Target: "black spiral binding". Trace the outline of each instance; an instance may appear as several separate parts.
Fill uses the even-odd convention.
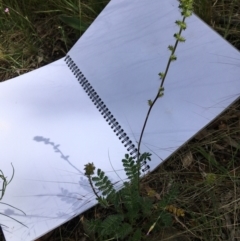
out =
[[[106,106],[92,86],[74,62],[68,54],[65,59],[66,63],[72,71],[85,91],[96,107],[106,120],[116,134],[118,136],[122,143],[125,143],[124,146],[127,147],[127,151],[131,151],[130,154],[134,159],[135,157],[136,159],[138,150],[137,149],[130,139],[119,124]],[[141,163],[142,169],[143,172],[147,171],[150,167],[145,163]]]

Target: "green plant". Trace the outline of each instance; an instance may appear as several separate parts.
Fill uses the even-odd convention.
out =
[[[65,56],[68,51],[79,38],[105,6],[109,0],[85,0],[87,1],[71,0],[41,1],[40,5],[38,0],[25,1],[27,0],[11,0],[7,1],[0,1],[0,36],[1,40],[0,45],[0,81],[6,80],[42,66],[53,61]]]
[[[151,199],[140,195],[140,167],[141,163],[152,160],[150,158],[151,154],[147,153],[140,154],[141,142],[148,119],[152,109],[158,98],[162,97],[164,93],[164,88],[163,86],[171,63],[177,59],[175,52],[179,42],[185,42],[185,39],[181,35],[182,31],[187,28],[185,21],[186,18],[192,15],[193,7],[193,0],[180,0],[179,8],[181,9],[182,20],[178,20],[175,22],[179,27],[179,32],[174,34],[176,41],[174,46],[171,45],[167,47],[171,52],[166,68],[165,72],[159,73],[161,83],[154,100],[148,100],[149,107],[143,126],[138,144],[138,150],[137,161],[135,162],[133,158],[126,154],[124,159],[122,160],[125,172],[128,178],[128,182],[124,182],[122,190],[117,192],[109,179],[102,170],[98,169],[97,172],[97,176],[91,177],[94,173],[95,167],[93,163],[85,164],[85,174],[88,178],[90,184],[99,204],[105,208],[113,208],[115,214],[110,214],[103,221],[95,220],[88,221],[88,228],[91,233],[96,233],[100,239],[109,238],[120,240],[125,239],[128,235],[128,240],[139,240],[143,237],[141,229],[136,224],[147,218],[150,223],[150,215],[152,214],[153,204]],[[160,220],[166,225],[170,225],[171,221],[171,217],[169,213],[164,210],[171,200],[177,195],[173,192],[164,197],[157,206],[157,208],[160,212],[151,226],[148,230],[147,235],[156,227]]]
[[[148,100],[149,109],[145,118],[143,126],[141,131],[140,136],[138,143],[138,151],[137,160],[139,157],[142,139],[148,120],[152,109],[158,99],[164,95],[164,83],[171,64],[172,62],[177,60],[175,53],[176,50],[179,42],[185,42],[185,38],[181,36],[183,30],[186,30],[187,26],[185,22],[186,18],[191,16],[193,11],[193,0],[180,0],[179,7],[181,11],[181,15],[183,16],[183,20],[176,20],[175,22],[178,27],[179,25],[179,32],[174,34],[174,38],[176,39],[174,46],[169,44],[168,49],[169,49],[171,53],[169,57],[165,71],[166,72],[161,72],[160,71],[159,76],[161,80],[160,86],[154,99],[153,100]]]
[[[156,218],[156,209],[158,214],[158,220],[161,220],[160,226],[167,226],[171,225],[171,214],[164,209],[176,197],[177,193],[176,189],[173,189],[156,204],[153,203],[153,199],[150,197],[141,195],[138,188],[139,184],[138,182],[139,178],[138,174],[139,172],[141,162],[151,161],[151,154],[147,153],[144,153],[140,156],[138,161],[134,161],[133,158],[126,154],[124,159],[122,161],[128,181],[123,182],[123,188],[119,191],[116,190],[113,184],[101,169],[97,169],[97,175],[93,176],[94,174],[95,166],[91,163],[85,165],[85,173],[100,205],[105,209],[108,210],[108,214],[106,218],[87,221],[85,224],[87,233],[94,235],[97,240],[103,240],[109,238],[119,240],[129,240],[136,241],[144,239],[149,228],[149,224],[146,220],[152,221],[152,218]]]
[[[183,19],[181,20],[176,20],[176,22],[175,22],[179,27],[179,32],[174,34],[174,38],[176,39],[174,46],[170,45],[168,47],[171,53],[166,66],[165,72],[160,72],[159,74],[161,81],[160,86],[154,99],[153,100],[148,100],[149,109],[148,110],[141,132],[138,144],[138,156],[140,152],[141,143],[145,128],[150,115],[152,109],[158,99],[164,95],[164,84],[170,65],[172,62],[177,60],[175,53],[176,50],[179,42],[185,42],[185,38],[181,36],[183,29],[184,31],[187,27],[187,26],[185,22],[186,18],[191,16],[193,11],[193,0],[180,0],[179,8],[180,8]]]
[[[110,0],[95,1],[97,0],[90,0],[86,3],[80,1],[76,4],[72,3],[70,4],[71,8],[75,10],[75,13],[71,13],[71,15],[69,15],[63,14],[59,16],[60,20],[67,25],[77,30],[81,33],[83,33],[90,25],[93,19],[99,14],[109,1]],[[89,16],[94,16],[90,19]]]

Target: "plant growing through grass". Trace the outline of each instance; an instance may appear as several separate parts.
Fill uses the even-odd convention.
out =
[[[176,50],[179,42],[185,42],[185,38],[181,36],[183,29],[184,31],[187,27],[185,20],[192,15],[193,9],[193,0],[180,0],[179,8],[181,9],[182,21],[178,19],[175,23],[179,26],[179,32],[174,34],[174,38],[176,39],[174,46],[170,45],[168,47],[171,53],[166,66],[165,72],[160,72],[159,74],[161,81],[160,86],[154,99],[153,100],[148,100],[149,107],[143,126],[138,144],[138,158],[139,160],[139,156],[142,138],[152,109],[157,100],[164,95],[164,82],[168,73],[170,65],[172,62],[177,60],[175,53]],[[148,234],[153,230],[161,216],[162,215],[160,215],[150,228],[148,232]],[[140,176],[140,172],[138,176],[139,178]]]
[[[152,223],[151,216],[153,213],[153,203],[150,198],[141,196],[140,191],[140,177],[141,163],[151,160],[151,154],[147,153],[140,154],[141,141],[152,109],[159,98],[163,96],[164,92],[164,83],[171,63],[177,59],[175,52],[179,42],[185,42],[185,39],[181,36],[182,32],[187,27],[185,22],[186,18],[192,16],[193,6],[193,0],[180,0],[179,8],[181,9],[182,20],[178,20],[175,22],[179,27],[179,32],[173,35],[176,40],[174,45],[167,46],[171,53],[166,66],[165,72],[160,72],[159,74],[161,81],[159,88],[155,97],[153,100],[148,100],[149,108],[142,128],[138,145],[138,152],[136,162],[133,158],[126,154],[124,159],[122,160],[124,169],[128,178],[128,182],[123,182],[123,187],[118,193],[112,183],[101,169],[97,169],[97,176],[93,176],[95,168],[94,164],[92,163],[85,165],[85,172],[93,191],[97,198],[97,200],[101,206],[110,210],[110,211],[114,210],[115,211],[102,221],[98,220],[92,220],[87,223],[88,229],[91,233],[95,233],[98,237],[98,239],[111,238],[119,240],[124,240],[127,236],[130,241],[143,240],[142,229],[137,226],[145,219]],[[166,207],[176,195],[176,191],[169,191],[169,193],[158,203],[157,208],[159,210],[158,214],[150,228],[148,226],[148,234],[160,223],[167,225],[171,224],[171,219],[169,215],[166,211]]]
[[[110,238],[120,240],[138,241],[143,239],[149,227],[145,221],[148,220],[150,221],[157,217],[156,215],[156,211],[161,218],[159,226],[168,226],[171,224],[172,220],[171,214],[165,208],[169,203],[173,201],[177,194],[177,189],[173,188],[155,205],[151,197],[146,197],[141,195],[138,189],[138,171],[140,168],[142,162],[149,161],[151,156],[148,152],[141,155],[136,163],[127,153],[122,161],[128,180],[123,183],[123,187],[119,192],[115,189],[113,184],[101,169],[97,169],[97,175],[93,177],[95,168],[94,164],[92,163],[85,165],[85,175],[86,175],[99,203],[103,208],[108,209],[108,216],[102,220],[91,220],[85,222],[86,230],[85,230],[89,235],[93,235],[96,240],[102,240]]]
[[[2,183],[1,185],[2,187],[0,190],[0,201],[2,200],[6,191],[7,186],[10,184],[13,179],[14,175],[14,168],[12,164],[11,164],[13,169],[13,173],[9,181],[8,181],[6,176],[4,174],[2,170],[0,170],[0,179]],[[25,215],[27,215],[24,212],[19,209],[15,207],[13,207],[13,206],[3,202],[0,202],[0,204],[8,206],[20,211],[21,212]],[[2,215],[14,220],[19,223],[26,227],[27,227],[27,226],[15,219],[3,213],[0,213],[0,215]],[[4,226],[5,225],[1,224],[0,225]]]

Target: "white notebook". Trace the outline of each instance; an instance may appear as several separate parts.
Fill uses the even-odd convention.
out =
[[[95,197],[84,175],[84,165],[91,162],[106,172],[119,186],[125,177],[121,161],[125,153],[135,155],[138,140],[148,108],[147,100],[154,98],[160,83],[158,73],[164,71],[170,53],[166,47],[174,44],[173,34],[178,31],[175,21],[181,18],[177,0],[148,1],[144,0],[112,0],[70,51],[66,57],[46,66],[8,81],[0,83],[0,168],[9,179],[12,173],[11,162],[16,170],[12,183],[8,186],[2,202],[9,204],[25,212],[26,215],[10,206],[0,205],[0,223],[7,241],[29,241],[34,240],[96,204]],[[187,20],[188,28],[183,34],[187,41],[179,45],[176,53],[178,60],[172,63],[165,83],[165,94],[154,107],[145,131],[140,152],[152,152],[152,160],[145,169],[152,171],[238,98],[240,90],[240,53],[194,15]],[[24,226],[10,218],[23,222]]]

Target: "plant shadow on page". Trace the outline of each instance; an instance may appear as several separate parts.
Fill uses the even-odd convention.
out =
[[[6,217],[1,218],[2,229],[7,240],[17,241],[21,240],[25,241],[32,240],[57,227],[71,218],[93,206],[96,202],[92,193],[86,184],[86,178],[82,176],[85,161],[93,161],[99,163],[104,170],[109,172],[113,181],[117,183],[119,179],[114,170],[121,174],[122,167],[120,161],[126,152],[125,148],[106,122],[87,95],[81,88],[65,62],[61,59],[44,67],[0,84],[0,107],[2,116],[0,128],[1,132],[0,141],[4,151],[0,153],[1,160],[5,160],[1,167],[5,175],[9,177],[12,176],[11,161],[15,169],[14,178],[8,188],[3,201],[25,212],[27,216],[10,207],[4,207],[2,212],[22,222],[27,228]]]

